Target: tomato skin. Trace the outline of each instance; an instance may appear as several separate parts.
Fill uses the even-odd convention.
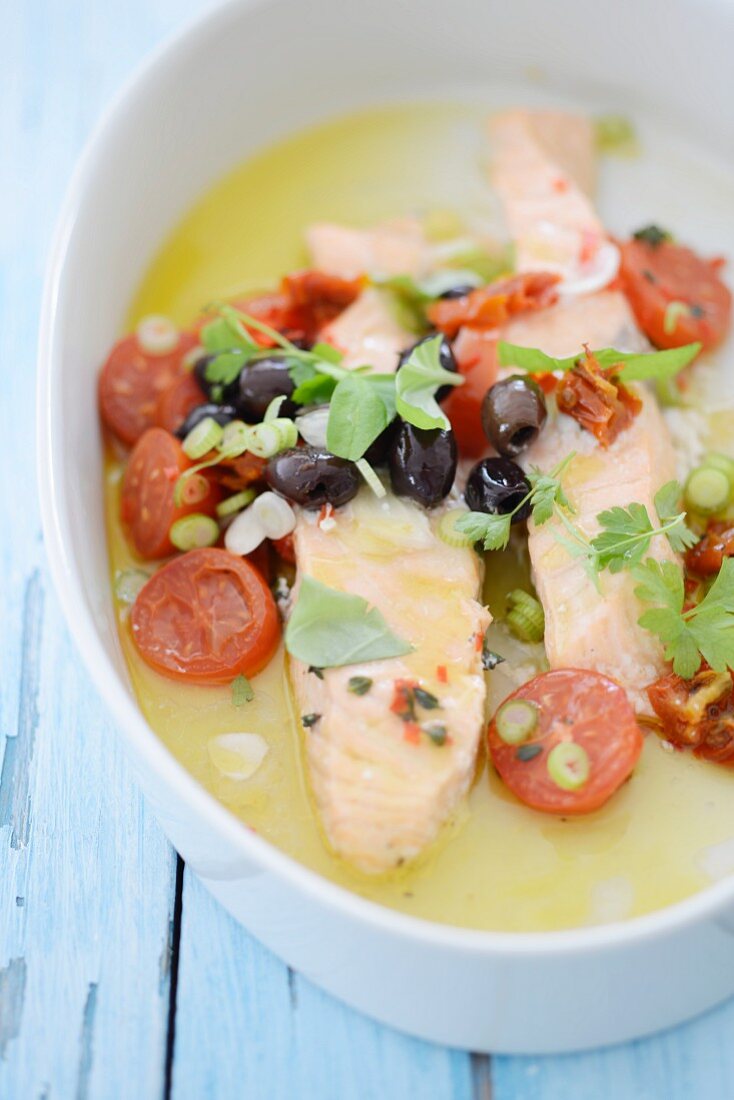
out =
[[[217,486],[207,480],[208,494],[203,500],[179,506],[174,503],[174,489],[179,476],[192,465],[175,437],[161,428],[154,427],[147,430],[135,446],[129,458],[122,483],[121,504],[121,518],[127,529],[138,556],[144,560],[157,560],[173,553],[174,549],[169,536],[170,527],[175,520],[195,512],[213,515],[221,495]]]
[[[274,599],[261,574],[246,560],[220,548],[192,550],[174,559],[159,569],[140,591],[131,612],[130,619],[133,641],[146,663],[165,676],[193,683],[228,683],[240,674],[251,677],[264,668],[278,647],[280,636],[280,623]]]
[[[295,564],[295,549],[293,535],[289,534],[272,542],[273,547],[280,558],[285,561],[291,564]]]
[[[152,355],[142,350],[136,334],[130,334],[116,343],[110,352],[99,376],[98,397],[101,416],[104,423],[120,441],[130,446],[134,445],[146,429],[155,425],[159,398],[174,382],[182,371],[182,359],[198,342],[195,334],[181,331],[177,347],[170,353],[163,355]]]
[[[653,245],[637,238],[621,244],[620,280],[638,323],[653,344],[660,348],[672,348],[699,341],[707,351],[718,345],[726,335],[731,321],[732,294],[719,276],[719,262],[704,260],[690,249],[669,241]],[[665,332],[666,311],[671,302],[681,302],[691,308],[693,312],[679,314],[672,332]]]
[[[497,732],[496,715],[488,729],[488,745],[492,760],[504,782],[519,799],[536,810],[565,816],[592,812],[604,804],[630,775],[642,750],[643,738],[631,704],[623,688],[614,681],[596,672],[576,669],[557,669],[540,675],[511,694],[509,700],[523,699],[535,703],[539,711],[538,725],[528,740],[520,746],[505,743]],[[549,775],[547,765],[548,753],[557,743],[573,740],[587,751],[591,772],[585,784],[576,790],[566,790],[558,786]],[[523,760],[517,755],[518,749],[538,745],[542,750],[530,760]]]
[[[685,560],[686,568],[691,572],[699,576],[710,576],[718,573],[723,563],[724,558],[734,556],[734,527],[729,523],[721,521],[711,521],[708,526],[707,531],[699,542],[686,552]]]
[[[206,402],[207,398],[199,386],[193,373],[187,370],[179,376],[167,389],[162,392],[158,400],[155,419],[156,425],[174,434],[193,409]]]
[[[497,347],[498,339],[496,334],[470,329],[462,329],[453,345],[453,349],[460,374],[465,378],[464,384],[453,388],[442,407],[451,422],[460,453],[467,457],[480,457],[487,453],[489,445],[481,423],[481,406],[487,391],[497,379],[498,371]]]

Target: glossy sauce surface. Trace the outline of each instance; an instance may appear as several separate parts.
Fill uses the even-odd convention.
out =
[[[638,915],[685,897],[734,866],[734,774],[665,748],[650,734],[633,778],[603,809],[586,818],[564,820],[535,813],[516,802],[482,757],[468,802],[435,847],[412,867],[388,878],[370,879],[355,873],[329,853],[322,840],[303,768],[299,727],[292,707],[282,654],[255,680],[255,700],[235,709],[229,688],[195,687],[164,679],[143,665],[131,645],[125,604],[120,603],[121,636],[134,687],[147,720],[172,752],[204,786],[244,822],[305,865],[359,894],[415,916],[475,928],[522,931],[557,929]],[[303,265],[302,228],[319,218],[362,224],[414,210],[468,210],[484,221],[493,217],[480,172],[480,113],[463,107],[416,107],[376,111],[310,131],[254,158],[210,190],[173,234],[148,272],[130,313],[131,324],[147,313],[166,313],[184,325],[207,300],[274,284],[283,272]],[[492,708],[542,661],[542,652],[518,646],[499,621],[493,628],[493,646],[509,660],[489,675]],[[496,618],[503,616],[505,592],[528,581],[523,558],[510,551],[487,558],[486,598]],[[248,780],[227,778],[228,758],[220,734],[260,733],[269,748],[262,765]],[[110,456],[106,475],[112,576],[140,565],[131,556],[117,519],[120,465]],[[719,419],[715,427],[722,437],[733,421]]]

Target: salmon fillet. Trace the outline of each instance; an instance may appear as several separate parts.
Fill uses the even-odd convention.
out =
[[[419,855],[438,835],[467,792],[473,773],[485,715],[486,688],[481,659],[481,641],[492,618],[480,602],[482,564],[472,549],[450,547],[435,533],[441,510],[429,512],[409,500],[389,494],[380,501],[366,486],[351,503],[333,512],[333,521],[320,522],[314,512],[299,512],[294,537],[298,581],[305,574],[342,591],[361,596],[380,611],[392,630],[415,648],[404,657],[324,670],[321,678],[291,658],[290,675],[300,715],[319,715],[304,731],[307,768],[319,816],[327,841],[335,852],[364,873],[384,873]],[[382,293],[369,288],[320,335],[345,351],[344,365],[353,368],[367,363],[385,373],[395,371],[399,352],[416,339],[396,324]],[[432,709],[416,706],[416,723],[408,723],[391,709],[399,682],[415,683],[437,698],[439,705]],[[350,269],[341,258],[318,251],[313,229],[308,235],[314,262],[344,276]],[[365,676],[373,682],[367,694],[357,695],[347,689],[353,676]],[[445,727],[446,743],[437,745],[420,725]]]
[[[551,667],[578,667],[598,670],[623,684],[640,710],[650,711],[643,688],[667,669],[662,646],[657,638],[640,627],[637,621],[643,610],[633,591],[635,583],[627,572],[600,575],[601,595],[579,562],[556,539],[566,531],[554,517],[540,528],[529,522],[529,547],[534,583],[546,615],[545,645]],[[534,445],[523,455],[523,464],[550,470],[572,451],[578,452],[563,480],[577,513],[573,520],[589,538],[598,533],[597,514],[609,508],[639,502],[655,517],[653,498],[660,486],[675,477],[675,455],[669,434],[655,399],[640,387],[643,408],[627,430],[606,450],[571,418],[560,414],[548,422]],[[568,175],[560,189],[552,182],[558,178],[558,165],[537,140],[527,112],[510,112],[495,118],[489,128],[495,144],[492,179],[503,200],[509,225],[518,245],[518,268],[525,271],[540,266],[535,248],[539,225],[558,226],[564,231],[558,240],[581,242],[604,231],[588,200]],[[644,350],[648,345],[637,329],[625,297],[616,290],[605,289],[589,295],[569,297],[550,309],[512,321],[503,334],[510,342],[537,347],[557,357],[575,354],[586,341],[593,347],[613,346],[623,350]],[[660,559],[677,560],[665,538],[654,539],[650,554]]]
[[[300,714],[321,716],[304,732],[308,771],[324,834],[334,851],[365,873],[386,872],[417,856],[438,834],[467,791],[472,778],[484,717],[486,686],[481,663],[481,640],[491,617],[477,600],[481,587],[481,563],[474,551],[449,547],[435,535],[436,516],[391,494],[381,502],[365,487],[354,501],[335,513],[336,524],[325,532],[314,514],[301,513],[294,537],[299,576],[307,575],[337,589],[362,596],[380,610],[391,629],[416,648],[404,657],[324,670],[322,680],[300,662],[290,660],[291,678]],[[399,680],[416,683],[439,699],[437,709],[415,708],[418,723],[446,727],[447,743],[438,745],[391,710]],[[367,676],[373,683],[367,694],[358,696],[347,690],[352,676]]]
[[[345,278],[354,278],[364,275],[387,277],[403,274],[419,276],[427,272],[431,264],[431,253],[420,221],[410,216],[386,222],[369,229],[358,229],[330,223],[321,223],[310,226],[306,232],[306,242],[315,269]]]

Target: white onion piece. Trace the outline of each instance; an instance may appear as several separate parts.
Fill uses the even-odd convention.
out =
[[[267,491],[258,496],[248,510],[253,512],[257,523],[269,539],[280,539],[293,531],[296,525],[296,518],[294,510],[288,502],[274,493]]]
[[[141,320],[137,327],[136,333],[139,346],[144,353],[159,356],[169,354],[177,347],[179,340],[179,331],[176,325],[167,317],[160,315],[149,315]]]
[[[619,249],[611,242],[606,241],[601,244],[589,262],[579,266],[575,273],[567,275],[558,285],[558,293],[563,296],[570,296],[591,294],[606,287],[617,275],[621,259]]]
[[[296,418],[296,424],[299,433],[306,443],[315,447],[326,448],[327,427],[329,416],[329,405],[324,405],[304,413],[299,414]]]
[[[235,518],[225,531],[224,541],[226,549],[232,553],[243,556],[253,552],[268,535],[259,518],[253,509],[255,505],[250,505]]]
[[[244,732],[221,734],[210,739],[206,745],[212,764],[224,777],[237,781],[243,781],[252,777],[261,765],[269,751],[269,747],[262,735]]]

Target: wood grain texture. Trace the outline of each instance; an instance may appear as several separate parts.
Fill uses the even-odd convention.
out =
[[[35,499],[32,434],[35,343],[43,266],[53,224],[74,159],[99,111],[144,52],[205,4],[205,0],[32,0],[2,5],[4,60],[0,73],[0,487],[0,1050],[1,1099],[163,1097],[170,1093],[178,1100],[239,1097],[430,1098],[437,1100],[588,1100],[660,1098],[708,1100],[734,1093],[733,1006],[727,1006],[676,1032],[609,1051],[557,1059],[475,1058],[405,1038],[342,1007],[290,972],[231,920],[188,873],[179,875],[181,910],[176,907],[176,859],[131,783],[108,713],[97,699],[70,643],[45,571]],[[175,1043],[170,1044],[170,1008],[175,1010]]]

